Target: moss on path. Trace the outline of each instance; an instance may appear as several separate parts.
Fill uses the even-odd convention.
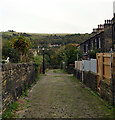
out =
[[[112,111],[111,107],[109,107],[107,103],[106,103],[101,99],[97,96],[95,95],[86,87],[76,79],[70,75],[68,74],[63,73],[59,70],[49,70],[46,74],[40,77],[40,79],[37,83],[28,93],[28,97],[24,99],[26,99],[29,101],[27,109],[19,112],[18,111],[20,119],[21,118],[105,118],[112,117],[113,112]]]

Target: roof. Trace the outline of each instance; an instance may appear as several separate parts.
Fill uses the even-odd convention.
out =
[[[78,45],[77,47],[88,41],[93,38],[99,35],[100,34],[101,34],[105,31],[102,31],[98,33],[93,36],[85,41]]]

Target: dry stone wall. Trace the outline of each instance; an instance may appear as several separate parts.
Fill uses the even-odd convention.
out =
[[[36,70],[36,65],[33,63],[21,63],[19,64],[6,64],[2,65],[2,101],[3,111],[5,111],[9,104],[16,100],[20,95],[21,97],[22,92],[25,88],[26,87],[30,87],[30,86],[34,81],[37,74],[38,74]]]

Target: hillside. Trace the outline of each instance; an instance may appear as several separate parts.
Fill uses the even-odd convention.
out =
[[[33,47],[36,48],[39,46],[37,45],[42,46],[47,46],[47,47],[49,46],[58,44],[60,46],[67,45],[65,44],[71,43],[75,43],[79,44],[83,42],[92,36],[90,35],[92,34],[85,33],[87,34],[45,34],[29,33],[25,33],[9,32],[3,32],[2,36],[3,42],[3,44],[8,42],[8,40],[11,40],[13,36],[17,36],[17,35],[21,34],[22,36],[29,37],[33,44]]]

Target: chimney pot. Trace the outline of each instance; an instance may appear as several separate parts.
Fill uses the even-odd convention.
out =
[[[105,19],[105,25],[107,21]]]
[[[109,24],[111,24],[111,20],[109,20]]]
[[[100,23],[100,28],[102,28],[102,25]]]

